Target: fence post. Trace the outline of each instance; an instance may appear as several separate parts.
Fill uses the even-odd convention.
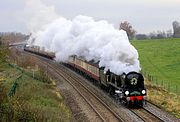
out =
[[[158,85],[158,80],[155,80],[154,84],[157,85]]]
[[[168,83],[168,90],[170,93],[170,83]]]

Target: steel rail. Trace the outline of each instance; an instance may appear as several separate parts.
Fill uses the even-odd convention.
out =
[[[121,117],[111,110],[109,106],[108,106],[99,98],[87,88],[81,83],[77,80],[71,76],[68,75],[63,72],[60,72],[59,69],[55,68],[49,64],[49,61],[48,63],[43,61],[43,63],[49,66],[50,67],[58,74],[70,84],[83,98],[92,108],[95,112],[100,118],[103,122],[107,122],[106,121],[102,116],[97,110],[87,99],[78,89],[69,79],[70,78],[74,80],[82,86],[93,96],[104,106],[105,106],[105,108],[109,110],[119,121],[124,122],[124,121]],[[40,60],[39,58],[38,60]]]

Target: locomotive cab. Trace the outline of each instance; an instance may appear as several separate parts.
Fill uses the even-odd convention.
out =
[[[127,74],[125,78],[124,94],[124,98],[125,98],[128,104],[137,104],[141,106],[143,106],[144,102],[145,104],[146,96],[146,90],[144,86],[144,79],[142,75],[142,74],[135,72],[131,72]]]

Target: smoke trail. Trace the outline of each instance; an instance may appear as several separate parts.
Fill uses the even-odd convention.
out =
[[[23,18],[22,22],[28,23],[26,25],[29,32],[34,33],[38,31],[39,30],[44,29],[46,24],[50,23],[54,20],[58,18],[58,15],[56,14],[54,6],[48,6],[44,4],[41,0],[24,0],[25,4],[24,9],[22,13]]]
[[[140,69],[137,50],[131,45],[128,39],[125,31],[121,30],[117,30],[110,24],[106,21],[102,20],[103,21],[94,21],[93,18],[85,16],[77,16],[72,20],[68,20],[62,17],[53,21],[52,23],[47,25],[44,29],[36,33],[36,39],[34,43],[36,45],[38,45],[52,51],[56,52],[56,61],[66,61],[70,55],[75,55],[84,57],[88,61],[93,59],[96,61],[100,61],[98,66],[104,66],[107,71],[108,68],[112,72],[118,74],[122,74],[123,72],[127,73],[131,71],[139,71]]]

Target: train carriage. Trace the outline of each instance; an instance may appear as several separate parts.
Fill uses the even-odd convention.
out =
[[[25,45],[24,47],[24,51],[30,52],[44,57],[48,58],[53,60],[55,57],[55,53],[53,52],[48,52],[43,49],[42,51],[39,46],[33,46]]]
[[[77,58],[77,56],[70,56],[68,62],[68,64],[75,68],[79,70],[83,73],[86,74],[93,79],[97,81],[99,81],[99,77],[100,79],[99,74],[99,69],[97,65],[96,67],[96,65],[86,61],[82,58]]]

